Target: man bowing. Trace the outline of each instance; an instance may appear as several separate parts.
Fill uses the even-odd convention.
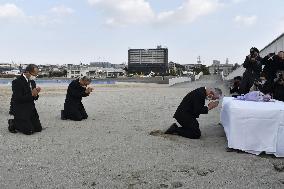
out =
[[[175,112],[174,117],[179,124],[180,128],[176,123],[172,124],[170,128],[164,134],[175,134],[192,139],[199,139],[201,135],[201,132],[199,128],[199,124],[197,120],[200,114],[207,114],[209,110],[210,110],[218,106],[219,102],[217,101],[213,101],[208,104],[208,106],[205,106],[205,99],[212,100],[216,100],[220,98],[223,92],[218,88],[210,88],[202,87],[194,90],[189,93],[185,96]]]
[[[68,119],[76,121],[80,121],[88,118],[88,116],[82,103],[82,98],[85,97],[89,96],[89,95],[93,90],[93,88],[87,86],[92,82],[90,78],[86,76],[83,77],[75,80],[74,80],[69,84],[64,105],[64,110],[61,111],[61,119],[64,120]]]

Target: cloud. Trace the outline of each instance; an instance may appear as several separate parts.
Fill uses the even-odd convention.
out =
[[[164,12],[159,13],[157,19],[158,17],[158,22],[165,22],[163,23],[170,22],[190,23],[192,22],[199,18],[199,17],[208,15],[212,13],[218,9],[219,8],[223,6],[224,5],[217,0],[187,0],[179,7],[175,10]]]
[[[241,3],[247,0],[232,0],[232,2],[238,4],[236,3]]]
[[[102,11],[106,17],[106,24],[111,25],[125,26],[131,24],[146,23],[151,22],[151,20],[155,18],[155,15],[150,5],[147,1],[143,0],[88,0],[89,4]]]
[[[47,26],[64,23],[63,22],[62,16],[69,15],[75,12],[74,11],[74,10],[63,5],[58,6],[54,7],[42,14],[36,15],[29,15],[25,13],[22,9],[18,7],[14,4],[11,4],[7,3],[7,4],[0,5],[0,21],[4,22],[13,20],[14,21],[23,23],[28,24],[34,24],[42,26]]]
[[[235,17],[234,20],[237,24],[241,26],[242,25],[246,26],[250,26],[255,24],[257,20],[257,16],[256,15],[248,16],[243,16],[239,15]]]
[[[102,13],[105,17],[105,23],[109,25],[118,26],[125,26],[133,24],[138,24],[145,23],[149,24],[184,23],[190,23],[194,21],[200,17],[207,15],[215,11],[222,6],[219,0],[184,0],[180,7],[175,8],[177,9],[161,12],[155,12],[152,8],[149,2],[145,0],[88,0],[89,4],[95,8]]]
[[[61,6],[57,6],[50,9],[50,12],[55,13],[57,15],[63,16],[68,15],[70,15],[74,13],[74,10],[71,8],[67,7],[63,5],[59,5]]]
[[[3,4],[5,5],[0,5],[0,18],[4,19],[9,18],[14,18],[25,17],[25,15],[23,11],[15,5],[13,4]]]

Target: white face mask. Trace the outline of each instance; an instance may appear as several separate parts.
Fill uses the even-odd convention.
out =
[[[29,79],[31,80],[35,80],[36,78],[36,77],[31,75]]]

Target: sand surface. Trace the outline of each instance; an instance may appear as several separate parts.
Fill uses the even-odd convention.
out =
[[[11,92],[10,86],[0,86],[0,188],[19,188],[23,189],[38,188],[57,188],[61,189],[78,188],[154,188],[284,188],[284,159],[266,155],[258,156],[245,153],[226,152],[225,148],[227,143],[223,128],[219,124],[220,107],[211,111],[208,115],[202,115],[199,120],[202,136],[201,140],[192,140],[177,136],[167,136],[160,133],[174,122],[172,117],[181,100],[190,90],[203,86],[218,86],[225,90],[222,82],[218,81],[213,77],[207,77],[198,81],[170,87],[166,85],[150,84],[122,84],[103,86],[97,86],[95,92],[89,97],[85,98],[83,102],[89,115],[88,119],[82,122],[64,121],[60,120],[59,113],[63,106],[67,86],[43,86],[43,91],[36,105],[42,124],[45,130],[31,136],[26,136],[22,134],[12,134],[8,132],[7,126],[9,103]],[[148,134],[154,130],[158,130],[152,135]]]

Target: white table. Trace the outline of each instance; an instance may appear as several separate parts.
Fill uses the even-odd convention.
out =
[[[224,97],[222,105],[221,116],[221,122],[224,128],[228,142],[228,147],[241,150],[258,155],[263,151],[269,154],[273,154],[278,157],[284,157],[284,102],[277,101],[275,102],[261,102],[245,101],[237,100],[231,97]]]

